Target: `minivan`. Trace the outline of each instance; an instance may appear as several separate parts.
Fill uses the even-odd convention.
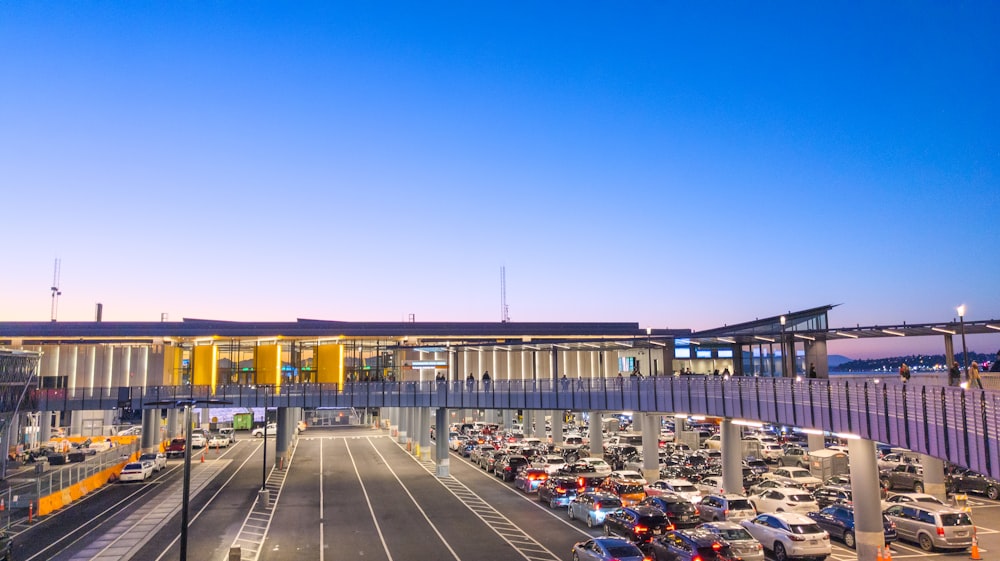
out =
[[[757,512],[747,497],[739,494],[711,494],[703,497],[698,507],[698,513],[701,520],[706,522],[723,521],[728,520],[732,521],[749,520],[756,516]]]
[[[969,514],[956,508],[928,503],[918,503],[913,502],[896,504],[883,511],[887,518],[895,524],[899,538],[916,543],[925,551],[932,551],[937,548],[944,549],[964,549],[971,546],[975,532],[975,528]]]

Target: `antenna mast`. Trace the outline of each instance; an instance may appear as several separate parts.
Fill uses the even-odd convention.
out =
[[[501,285],[501,323],[507,323],[510,321],[508,304],[507,306],[506,293],[505,267],[501,265],[501,279],[500,277]]]
[[[57,322],[58,304],[58,297],[62,294],[59,288],[59,284],[61,269],[61,259],[56,257],[54,265],[54,271],[53,282],[51,288],[51,296],[52,300],[51,307],[51,316],[50,318],[52,322]]]

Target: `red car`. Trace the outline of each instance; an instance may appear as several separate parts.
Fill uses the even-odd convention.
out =
[[[184,438],[173,438],[166,448],[166,454],[167,458],[176,457],[183,457],[185,454],[186,446],[186,442]]]

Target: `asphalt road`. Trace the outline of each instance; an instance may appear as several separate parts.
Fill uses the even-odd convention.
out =
[[[206,451],[204,463],[198,454],[193,464],[187,560],[227,561],[233,544],[259,543],[252,548],[244,547],[243,560],[254,559],[252,549],[259,547],[260,561],[341,560],[404,561],[442,560],[446,561],[569,560],[571,544],[600,533],[567,518],[565,509],[551,509],[453,454],[450,478],[436,479],[433,464],[418,461],[384,432],[365,428],[310,429],[299,437],[291,462],[284,470],[269,472],[270,508],[262,507],[257,496],[262,484],[262,440],[241,435],[239,443],[224,451]],[[182,460],[170,460],[167,469],[145,484],[113,484],[36,523],[13,525],[17,561],[105,559],[180,560],[179,537]],[[1000,502],[971,496],[982,558],[995,560],[1000,549]],[[914,545],[897,542],[892,549],[893,560],[915,558],[968,559],[969,552],[925,554]],[[838,561],[856,559],[854,552],[835,542],[833,558]],[[273,458],[273,439],[268,439],[268,457]]]

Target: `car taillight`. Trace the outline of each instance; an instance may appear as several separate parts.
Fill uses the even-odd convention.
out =
[[[806,541],[806,538],[802,536],[793,534],[790,534],[789,537],[792,541]]]
[[[725,509],[724,512],[724,517],[725,515],[728,519],[729,513],[729,509]]]
[[[936,530],[938,536],[944,536],[945,534],[944,528],[942,527],[937,527]]]
[[[703,561],[701,556],[697,555],[693,557],[691,561]]]
[[[633,528],[635,532],[647,532],[648,530],[649,529],[645,526],[641,525],[637,525]]]
[[[721,550],[722,546],[720,543],[716,542],[714,543],[713,543],[711,547],[712,547],[713,551],[717,551]]]
[[[566,491],[566,489],[562,487],[557,487],[555,491],[557,493],[565,493]]]

